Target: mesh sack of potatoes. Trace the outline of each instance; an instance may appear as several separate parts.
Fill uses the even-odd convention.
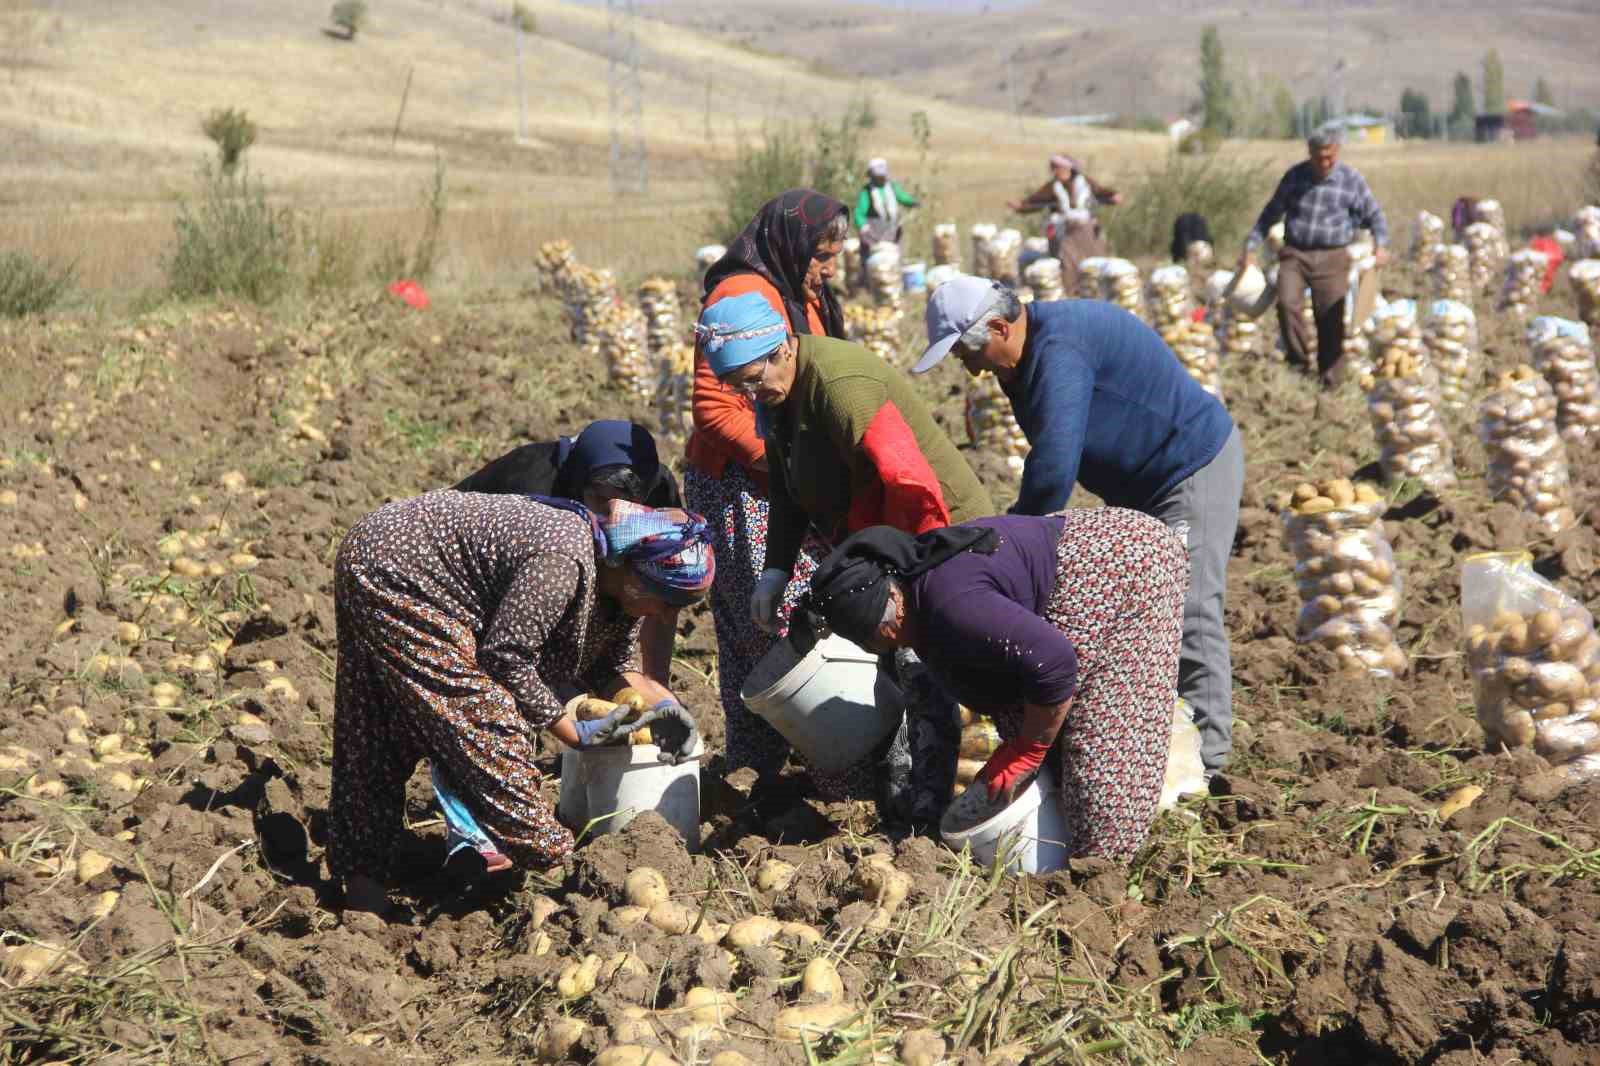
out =
[[[1439,378],[1439,396],[1445,408],[1451,410],[1464,410],[1470,406],[1483,372],[1483,360],[1477,332],[1476,317],[1471,307],[1462,302],[1449,300],[1433,300],[1423,322],[1423,342],[1427,349],[1430,361]]]
[[[1191,317],[1195,306],[1190,287],[1189,274],[1185,266],[1167,265],[1153,269],[1147,282],[1145,295],[1149,321],[1156,329],[1160,330]]]
[[[1024,278],[1028,286],[1033,290],[1035,299],[1043,301],[1063,300],[1066,296],[1063,282],[1062,265],[1059,259],[1049,256],[1045,256],[1032,261],[1024,271]]]
[[[904,283],[901,265],[901,255],[898,246],[892,243],[885,242],[875,245],[871,254],[866,261],[866,274],[869,292],[875,303],[882,307],[891,308],[898,312],[902,304],[904,293]]]
[[[1529,326],[1527,336],[1532,349],[1532,366],[1542,373],[1557,398],[1557,424],[1562,438],[1571,446],[1600,437],[1600,378],[1588,329],[1583,323],[1552,316],[1539,316]]]
[[[935,224],[932,234],[932,265],[952,265],[959,266],[961,261],[958,226],[953,222]]]
[[[1510,502],[1535,517],[1544,531],[1554,534],[1572,526],[1577,519],[1570,505],[1570,485],[1566,449],[1557,427],[1558,402],[1548,382],[1532,366],[1520,365],[1500,375],[1495,390],[1485,398],[1479,408],[1478,435],[1487,453],[1487,483],[1492,498]]]
[[[856,237],[847,237],[843,243],[840,255],[839,267],[829,282],[829,287],[841,296],[851,294],[861,282],[864,266],[860,240]]]
[[[1442,247],[1429,272],[1429,285],[1432,298],[1450,300],[1470,304],[1473,298],[1473,292],[1470,255],[1465,245],[1451,244]]]
[[[974,223],[969,230],[971,249],[972,270],[975,275],[985,277],[993,277],[992,270],[988,260],[988,244],[999,231],[999,227],[992,223]]]
[[[849,339],[863,346],[892,365],[899,365],[901,354],[900,324],[902,316],[898,310],[891,306],[876,306],[860,304],[849,304],[844,308],[846,334]]]
[[[648,399],[653,395],[655,379],[645,342],[645,319],[637,309],[619,304],[611,304],[595,324],[595,334],[600,354],[606,363],[609,381],[632,396]]]
[[[1465,560],[1462,570],[1462,608],[1467,664],[1473,678],[1476,714],[1491,749],[1530,747],[1573,779],[1600,777],[1600,643],[1590,611],[1533,571],[1528,552],[1483,554]]]
[[[952,264],[942,264],[929,268],[925,281],[927,292],[930,296],[946,283],[958,277],[964,276],[959,266]]]
[[[650,353],[660,353],[678,343],[682,337],[681,322],[681,311],[676,284],[670,279],[658,277],[649,279],[641,284],[637,293],[639,306],[646,319],[646,342]]]
[[[1084,258],[1078,265],[1077,281],[1074,295],[1081,299],[1101,299],[1101,279],[1107,265],[1111,260],[1103,255]]]
[[[1017,229],[1008,228],[1000,230],[986,242],[985,257],[989,277],[1011,286],[1020,284],[1020,257],[1023,245],[1023,236]]]
[[[1421,209],[1415,219],[1409,255],[1409,259],[1420,268],[1425,270],[1431,267],[1440,247],[1445,244],[1445,225],[1443,219],[1431,212]]]
[[[1488,222],[1473,222],[1463,229],[1462,238],[1468,252],[1471,285],[1474,293],[1488,293],[1497,278],[1501,275],[1506,257],[1503,250],[1504,238],[1500,231]]]
[[[1472,221],[1489,225],[1503,234],[1506,229],[1505,214],[1500,201],[1490,198],[1476,200],[1472,208]]]
[[[1158,332],[1190,376],[1196,380],[1207,393],[1222,400],[1220,373],[1220,348],[1213,329],[1209,322],[1186,317],[1162,327]]]
[[[1574,241],[1573,256],[1578,259],[1600,259],[1600,206],[1586,205],[1577,211],[1574,221]]]
[[[1600,257],[1578,260],[1569,267],[1568,278],[1578,305],[1579,317],[1589,326],[1600,328]]]
[[[1302,602],[1297,622],[1297,637],[1303,643],[1316,643],[1334,652],[1347,667],[1390,678],[1405,672],[1407,660],[1395,637],[1403,587],[1382,522],[1386,501],[1369,485],[1336,479],[1298,485],[1283,506],[1284,542],[1295,558],[1295,575]]]
[[[614,275],[609,269],[594,269],[579,265],[572,272],[574,318],[573,325],[574,340],[592,353],[600,354],[601,342],[598,331],[601,323],[607,319],[619,304]]]
[[[977,447],[1002,455],[1013,472],[1020,472],[1028,451],[1027,440],[1016,420],[1009,400],[994,375],[987,371],[970,380],[965,400],[965,419],[969,440]]]
[[[1375,362],[1372,373],[1362,379],[1374,432],[1380,447],[1379,463],[1387,480],[1414,479],[1434,493],[1453,486],[1457,483],[1451,439],[1440,413],[1441,404],[1435,376],[1409,352],[1393,347]]]
[[[1101,290],[1100,298],[1117,305],[1137,316],[1144,317],[1142,276],[1137,265],[1127,259],[1111,258],[1107,262],[1100,275]]]
[[[1521,249],[1509,257],[1506,262],[1504,281],[1497,310],[1522,320],[1531,314],[1539,299],[1541,283],[1548,267],[1549,259],[1545,253],[1534,249]]]
[[[680,445],[687,439],[692,429],[692,403],[694,368],[694,348],[690,345],[680,342],[658,353],[656,360],[655,407],[661,433],[667,440]]]
[[[1215,253],[1213,245],[1208,241],[1200,240],[1190,241],[1185,251],[1184,266],[1191,276],[1199,277],[1212,268],[1215,262]]]

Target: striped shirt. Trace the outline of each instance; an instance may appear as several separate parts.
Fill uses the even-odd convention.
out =
[[[1249,235],[1247,247],[1254,249],[1281,217],[1285,220],[1286,244],[1299,249],[1324,249],[1344,247],[1353,241],[1358,228],[1370,229],[1379,248],[1389,245],[1386,217],[1364,178],[1349,164],[1338,163],[1324,180],[1318,181],[1311,161],[1307,160],[1289,169]]]

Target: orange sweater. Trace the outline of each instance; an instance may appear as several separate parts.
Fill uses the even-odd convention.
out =
[[[721,386],[697,345],[692,406],[694,427],[686,448],[686,457],[690,465],[702,473],[719,478],[730,461],[742,466],[764,493],[768,487],[767,473],[753,468],[765,455],[765,446],[755,429],[755,413],[752,401],[742,394]],[[709,294],[704,303],[709,306],[724,298],[752,292],[760,293],[787,322],[783,301],[775,288],[760,275],[740,274],[727,278]],[[822,320],[815,304],[807,306],[808,325],[814,335],[824,335]]]

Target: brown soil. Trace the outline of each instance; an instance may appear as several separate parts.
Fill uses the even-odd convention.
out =
[[[687,618],[678,682],[714,753],[705,776],[706,850],[694,855],[653,815],[584,845],[565,869],[519,872],[490,886],[440,873],[443,834],[423,775],[413,780],[397,910],[386,920],[341,911],[323,865],[334,666],[330,562],[341,531],[383,500],[450,483],[499,450],[604,416],[650,415],[610,394],[595,360],[570,346],[550,304],[486,304],[412,313],[382,300],[278,313],[219,307],[163,311],[126,323],[70,319],[0,326],[0,349],[15,352],[1,415],[0,507],[1,662],[9,696],[0,736],[0,910],[5,930],[4,1061],[495,1062],[531,1059],[550,1021],[565,1014],[588,1023],[570,1058],[585,1062],[646,1009],[645,1031],[621,1035],[693,1062],[736,1049],[755,1062],[806,1062],[800,1045],[773,1039],[778,1012],[801,999],[795,977],[814,954],[836,959],[846,995],[871,1018],[824,1043],[823,1057],[852,1043],[894,1054],[909,1030],[934,1030],[955,1062],[1079,1061],[1361,1063],[1588,1062],[1600,1040],[1599,789],[1567,783],[1531,753],[1483,754],[1461,656],[1457,566],[1473,550],[1531,546],[1541,570],[1586,604],[1600,596],[1593,464],[1576,462],[1578,529],[1551,540],[1484,496],[1481,452],[1457,426],[1462,486],[1438,499],[1400,497],[1387,522],[1407,587],[1400,636],[1413,663],[1408,677],[1383,684],[1339,674],[1332,655],[1294,644],[1296,593],[1272,498],[1301,477],[1365,474],[1377,450],[1354,387],[1324,399],[1271,363],[1227,367],[1226,396],[1246,434],[1250,468],[1229,589],[1239,720],[1233,764],[1208,797],[1166,814],[1132,867],[1087,860],[1044,878],[991,879],[928,839],[884,837],[867,806],[811,802],[800,778],[790,799],[753,806],[741,775],[722,781],[713,630],[703,610]],[[703,928],[757,914],[814,926],[823,939],[807,945],[793,931],[739,952],[618,917],[624,876],[638,864],[657,867]],[[909,897],[884,920],[861,873],[876,852],[910,876]],[[693,986],[735,992],[738,1005],[722,1024],[694,1032],[683,1001]],[[605,963],[635,957],[575,1000],[556,993],[563,971],[592,953]],[[922,384],[948,427],[961,424],[955,371]],[[1486,329],[1496,368],[1521,357],[1513,327]],[[1486,790],[1476,803],[1441,824],[1434,808],[1467,783]],[[797,868],[785,889],[755,887],[768,859]],[[26,944],[59,947],[36,975]],[[557,906],[537,929],[530,916],[540,895]],[[989,456],[978,460],[993,485],[1004,477]]]

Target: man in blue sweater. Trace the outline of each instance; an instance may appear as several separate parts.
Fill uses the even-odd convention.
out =
[[[1138,510],[1159,518],[1183,538],[1190,552],[1190,586],[1186,603],[1178,692],[1193,706],[1208,775],[1223,767],[1231,749],[1232,703],[1231,655],[1224,620],[1225,567],[1233,545],[1244,475],[1244,453],[1240,434],[1223,406],[1190,377],[1159,335],[1131,314],[1105,301],[1071,300],[1022,304],[1013,291],[986,278],[960,277],[942,285],[928,302],[926,321],[930,345],[912,372],[925,373],[954,351],[969,374],[995,373],[1030,444],[1019,497],[1010,512],[1040,516],[1064,509],[1077,482],[1111,505]]]

